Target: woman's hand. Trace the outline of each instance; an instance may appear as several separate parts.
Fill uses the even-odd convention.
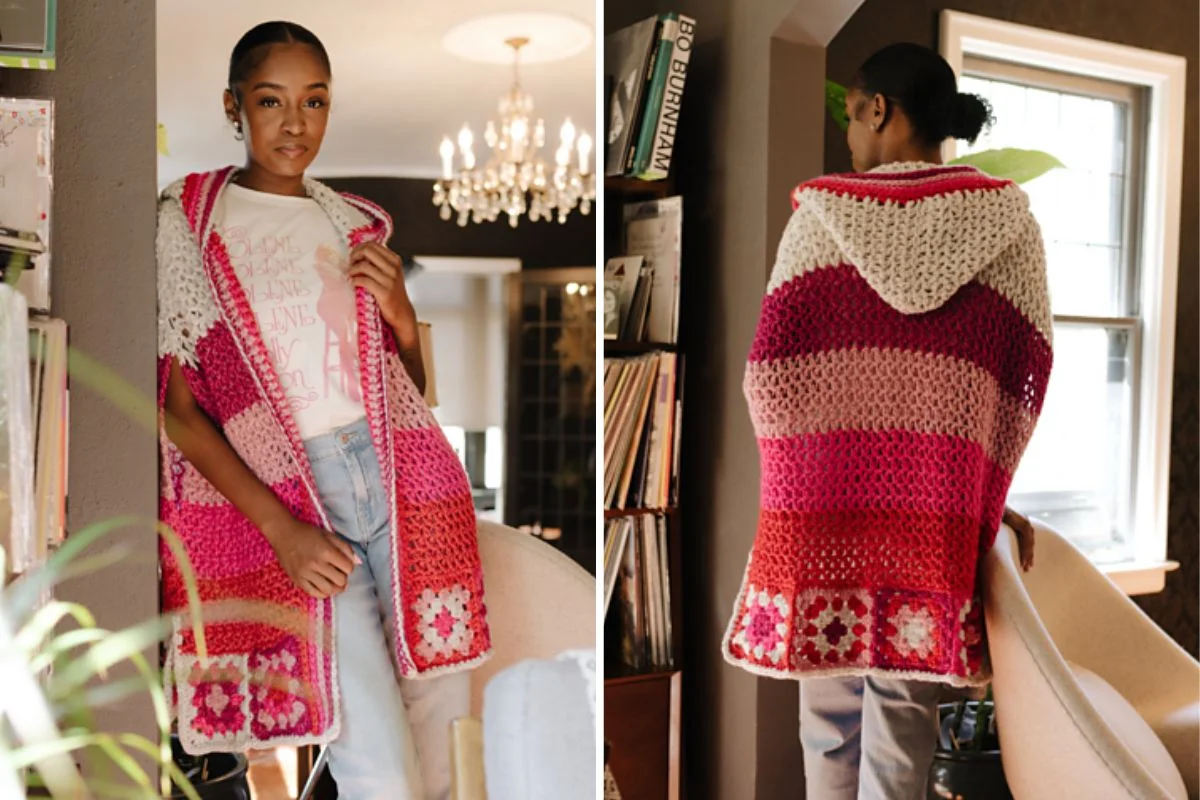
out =
[[[1020,563],[1024,571],[1028,571],[1034,566],[1034,548],[1035,532],[1031,521],[1006,505],[1002,521],[1012,529],[1017,537]]]
[[[314,598],[325,599],[341,593],[346,588],[348,576],[361,561],[355,554],[348,543],[324,530],[306,524],[289,517],[263,529],[264,534],[275,551],[281,565],[296,586]]]
[[[366,242],[354,248],[350,253],[349,278],[354,286],[364,288],[374,296],[378,303],[383,320],[391,327],[403,344],[409,339],[418,342],[417,318],[405,284],[402,260],[400,256],[377,242]]]

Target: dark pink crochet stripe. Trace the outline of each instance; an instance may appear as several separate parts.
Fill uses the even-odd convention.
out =
[[[1027,397],[1030,385],[1036,389],[1037,405],[1030,410],[1038,414],[1052,363],[1052,353],[1046,339],[1011,303],[989,287],[974,281],[965,286],[941,308],[920,315],[906,315],[888,306],[850,264],[814,270],[788,282],[764,298],[760,321],[749,357],[753,363],[800,357],[827,351],[873,348],[919,351],[965,359],[990,372],[1005,392],[1021,401]],[[811,309],[821,309],[820,320],[805,320]]]

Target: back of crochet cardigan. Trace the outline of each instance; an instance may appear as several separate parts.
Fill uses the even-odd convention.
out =
[[[781,242],[746,371],[744,386],[760,450],[761,498],[757,535],[723,646],[725,659],[758,675],[793,678],[867,674],[968,685],[980,685],[989,679],[976,568],[996,536],[1010,483],[1041,410],[1052,362],[1051,323],[1043,244],[1024,193],[1010,182],[995,180],[970,167],[899,164],[859,175],[831,175],[800,186],[792,198],[796,209]]]

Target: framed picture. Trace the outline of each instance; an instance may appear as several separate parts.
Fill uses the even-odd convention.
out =
[[[55,69],[56,53],[57,0],[6,0],[0,7],[0,67],[51,70]]]
[[[54,104],[52,100],[0,98],[0,259],[7,272],[17,271],[17,287],[25,295],[31,312],[50,313],[51,216],[52,210]]]

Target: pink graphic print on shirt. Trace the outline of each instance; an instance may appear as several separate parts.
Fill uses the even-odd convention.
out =
[[[358,372],[358,359],[355,330],[355,298],[346,279],[346,260],[334,249],[326,245],[320,245],[316,254],[316,268],[322,282],[322,291],[316,306],[317,314],[325,322],[327,344],[323,360],[326,383],[325,392],[328,397],[330,377],[337,376],[342,381],[341,392],[353,402],[361,402]],[[337,365],[331,365],[329,341],[333,339],[339,355]],[[351,364],[351,370],[341,370],[340,365]]]
[[[245,227],[231,226],[222,233],[232,262],[258,320],[262,335],[283,388],[294,411],[302,412],[338,391],[353,402],[361,402],[355,330],[355,304],[353,288],[346,279],[347,259],[331,246],[319,245],[315,253],[306,254],[291,236],[265,236],[253,241]],[[314,348],[320,352],[305,352]]]

